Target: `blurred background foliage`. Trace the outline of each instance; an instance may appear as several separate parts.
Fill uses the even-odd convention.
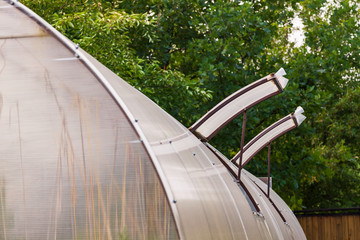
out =
[[[307,119],[300,127],[275,141],[272,145],[272,174],[275,189],[293,210],[309,208],[352,207],[360,205],[360,86],[359,80],[360,64],[360,1],[340,0],[304,0],[300,1],[288,0],[267,1],[259,0],[244,1],[230,0],[105,0],[36,0],[24,0],[23,2],[65,35],[128,82],[140,90],[186,126],[190,126],[218,102],[236,90],[282,67],[287,71],[288,85],[283,93],[252,108],[248,113],[246,142],[269,125],[291,112],[299,105],[303,106]],[[210,142],[230,158],[239,150],[242,118],[238,117]],[[266,150],[262,150],[248,165],[247,169],[258,176],[266,176]],[[301,19],[305,41],[298,43],[288,40],[293,30],[294,18]]]

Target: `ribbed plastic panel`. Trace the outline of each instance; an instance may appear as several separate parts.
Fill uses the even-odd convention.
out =
[[[235,171],[229,160],[209,149],[186,128],[150,100],[82,50],[75,49],[75,45],[55,30],[47,23],[16,0],[13,6],[0,0],[0,131],[0,239],[208,239],[306,239],[302,229],[291,211],[275,192],[271,191],[273,202],[263,194],[265,186],[244,169],[240,187],[222,164],[229,162],[229,168]]]
[[[279,201],[275,203],[284,213],[287,224],[283,221],[273,205],[244,170],[241,179],[249,194],[254,199],[254,203],[259,207],[261,214],[254,213],[252,207],[246,196],[237,183],[217,157],[198,139],[186,128],[142,94],[121,79],[93,58],[84,52],[82,52],[96,68],[102,73],[122,99],[137,121],[137,123],[150,145],[149,149],[153,152],[162,172],[162,183],[166,184],[176,203],[170,202],[181,239],[246,239],[250,240],[259,239],[305,239],[300,226],[291,211],[284,202]],[[271,196],[277,195],[271,189]],[[224,157],[223,162],[231,162]],[[285,214],[287,210],[290,214]]]
[[[0,0],[0,239],[179,239],[178,234],[170,207],[162,185],[146,150],[142,142],[122,110],[98,80],[78,58],[53,36],[40,29],[39,25],[17,9]]]

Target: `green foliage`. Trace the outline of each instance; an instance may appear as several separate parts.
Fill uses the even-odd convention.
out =
[[[290,1],[240,1],[222,0],[216,1],[194,0],[136,0],[107,1],[103,0],[49,1],[44,0],[36,1],[26,0],[25,4],[42,16],[64,34],[116,73],[148,96],[188,127],[221,100],[238,89],[282,67],[286,69],[290,81],[284,93],[268,100],[249,110],[246,136],[246,142],[273,122],[290,113],[299,105],[304,107],[307,119],[300,127],[275,141],[272,145],[272,174],[274,178],[274,188],[293,209],[308,208],[357,206],[360,199],[359,151],[360,139],[360,86],[359,82],[360,62],[359,2],[347,0],[333,1],[318,0]],[[239,149],[242,120],[239,116],[210,142],[231,158]],[[288,39],[295,13],[300,16],[304,24],[305,44],[296,48]],[[258,176],[266,175],[266,162],[267,154],[264,149],[246,167]]]
[[[157,32],[158,20],[152,13],[141,13],[131,14],[119,9],[119,1],[74,1],[68,4],[61,1],[50,2],[46,1],[37,2],[27,1],[29,7],[44,15],[47,20],[57,29],[113,71],[145,94],[178,119],[188,125],[196,119],[191,117],[193,109],[212,99],[212,91],[205,88],[198,78],[190,77],[175,69],[167,69],[159,60],[152,56],[154,51],[154,46],[162,46]]]
[[[360,87],[356,89],[351,89],[328,110],[324,110],[320,115],[317,122],[318,128],[322,130],[318,134],[318,139],[314,139],[315,146],[313,150],[313,155],[317,163],[321,163],[322,167],[317,172],[317,176],[314,176],[314,181],[305,182],[305,195],[309,195],[317,193],[317,199],[305,198],[305,204],[318,208],[337,207],[352,206],[360,201],[360,174],[359,154],[360,156],[358,134],[360,130],[359,114],[360,108]]]

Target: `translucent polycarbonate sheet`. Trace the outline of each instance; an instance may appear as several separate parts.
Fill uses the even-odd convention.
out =
[[[287,232],[288,236],[283,239],[306,239],[304,232],[300,226],[300,228],[296,227],[299,223],[296,217],[289,207],[287,205],[276,192],[271,189],[270,188],[270,193],[271,199],[276,205],[279,210],[284,217],[286,221],[286,224],[279,224],[279,228],[280,226],[282,228],[282,232]],[[245,170],[243,170],[243,174],[241,175],[245,175],[248,179],[254,183],[253,187],[262,189],[263,192],[267,192],[267,185],[258,178],[249,172]],[[277,217],[278,214],[274,209],[273,211],[273,215]],[[274,179],[276,185],[276,179]],[[266,201],[265,197],[264,200]]]
[[[124,101],[138,122],[147,139],[150,143],[154,142],[158,143],[160,141],[166,142],[174,138],[174,136],[179,137],[183,137],[189,134],[185,127],[158,106],[152,102],[143,94],[120,78],[91,56],[82,50],[81,51],[111,84],[112,86],[118,93]]]
[[[244,91],[241,89],[227,98],[222,101],[211,110],[202,118],[196,123],[192,127],[197,126],[200,121],[201,123],[205,117],[207,119],[194,130],[206,139],[210,138],[217,131],[230,121],[245,109],[255,104],[263,99],[265,99],[280,92],[280,91],[276,85],[273,81],[267,81],[258,86],[244,93],[230,101],[228,100],[230,99],[239,92]],[[212,115],[208,118],[207,117],[208,113]],[[249,85],[243,89],[251,87]],[[255,81],[252,85],[257,83]]]
[[[105,76],[127,105],[146,137],[150,142],[151,149],[159,162],[174,199],[170,206],[176,209],[176,217],[180,235],[185,239],[291,239],[296,237],[280,226],[285,225],[279,216],[274,215],[276,212],[269,201],[263,199],[265,195],[250,181],[244,181],[259,205],[264,211],[264,218],[253,213],[251,207],[237,184],[217,157],[201,142],[183,126],[142,94],[122,80],[90,56],[86,55],[101,73]],[[294,225],[291,227],[300,227],[300,225]]]
[[[282,215],[285,219],[287,223],[284,223],[278,212],[270,201],[266,195],[267,189],[267,185],[258,178],[253,175],[249,172],[244,169],[242,170],[241,179],[242,183],[243,183],[260,209],[260,214],[262,214],[267,223],[266,227],[270,229],[270,233],[274,234],[275,231],[279,235],[272,235],[273,238],[278,239],[306,239],[305,235],[301,228],[295,227],[299,224],[295,216],[285,202],[281,199],[277,193],[270,189],[270,195],[272,201],[280,211]],[[218,156],[231,168],[233,172],[237,172],[237,167],[229,160],[223,155],[210,145],[209,147],[214,151],[217,152]],[[268,239],[271,237],[267,235],[262,238],[264,239]],[[261,230],[265,233],[267,231]]]
[[[260,217],[253,214],[251,207],[248,203],[245,196],[240,190],[238,186],[219,160],[215,158],[207,148],[201,143],[190,146],[190,142],[200,142],[192,137],[172,141],[172,143],[161,143],[152,145],[157,156],[163,167],[172,173],[168,175],[169,182],[177,189],[174,189],[181,221],[185,232],[185,238],[204,239],[270,239],[270,236],[276,238],[274,229],[268,230],[265,221]],[[192,226],[201,226],[195,230]],[[187,141],[189,147],[184,147]]]
[[[260,133],[255,137],[247,144],[244,147],[244,152],[242,158],[242,166],[246,165],[248,161],[250,161],[253,156],[264,147],[270,143],[279,136],[288,131],[291,129],[296,127],[294,120],[289,115],[280,120],[267,128]],[[240,154],[239,152],[236,156],[236,161],[239,165],[239,158]],[[282,121],[287,118],[289,118],[287,120],[283,122]],[[279,124],[278,123],[280,122],[282,122],[283,123]]]
[[[19,14],[18,9],[2,0],[0,0],[1,3],[0,8],[0,39],[13,38],[29,37],[36,36],[42,36],[46,34],[44,30],[38,25],[33,23],[35,22],[27,16],[23,14]]]
[[[45,35],[28,37],[24,36],[17,38],[12,34],[0,40],[0,239],[133,239],[177,239],[178,235],[170,207],[162,185],[141,140],[119,106],[84,64],[51,35]],[[30,24],[16,8],[10,20],[16,19],[20,22],[25,19],[24,27]],[[5,29],[11,22],[5,20],[0,22],[0,29]],[[4,16],[0,7],[0,18]],[[37,24],[32,22],[34,29]]]
[[[41,37],[40,43],[32,39],[16,39],[17,43],[5,42],[3,46],[6,51],[3,67],[5,72],[11,70],[12,74],[7,74],[6,81],[2,82],[2,69],[0,73],[0,83],[1,99],[0,132],[8,125],[13,127],[7,137],[11,143],[1,139],[0,150],[10,151],[4,156],[12,156],[14,161],[4,161],[6,180],[3,185],[7,192],[0,198],[5,210],[7,221],[2,221],[5,230],[0,233],[11,238],[7,230],[16,223],[20,232],[14,239],[23,238],[44,239],[42,234],[46,232],[46,238],[71,239],[117,238],[136,239],[168,239],[180,237],[184,239],[289,239],[297,237],[284,231],[279,224],[283,224],[268,211],[264,211],[264,217],[253,214],[247,200],[232,177],[213,153],[183,126],[151,101],[84,52],[85,58],[76,59],[73,52],[59,47],[59,43],[50,37]],[[263,201],[260,189],[243,179],[262,210],[271,208],[269,202]],[[104,78],[117,93],[110,96],[102,87],[106,85]],[[33,226],[23,219],[40,220],[41,225]],[[9,192],[13,185],[25,190],[19,193]],[[9,202],[14,203],[16,216],[7,213],[11,210]],[[45,207],[36,205],[32,199],[41,200]],[[11,179],[11,171],[18,175],[17,181]],[[42,214],[34,214],[33,205]],[[89,71],[98,74],[96,79]],[[301,228],[298,223],[291,228]],[[49,222],[43,221],[45,215]],[[164,189],[170,201],[166,199]],[[20,82],[18,76],[24,77]]]

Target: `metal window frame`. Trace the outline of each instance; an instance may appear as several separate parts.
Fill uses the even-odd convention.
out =
[[[294,112],[283,118],[279,120],[261,132],[256,136],[243,148],[243,142],[245,133],[246,115],[245,111],[241,140],[241,147],[239,151],[231,160],[238,168],[237,181],[240,181],[241,177],[241,171],[250,160],[260,151],[266,146],[268,146],[268,181],[267,196],[270,200],[270,184],[269,186],[270,178],[270,171],[271,143],[276,139],[283,135],[287,132],[297,127],[307,118],[301,114],[305,111],[303,109],[300,105]],[[294,124],[290,127],[285,128],[279,133],[271,138],[270,140],[264,141],[262,145],[255,150],[253,154],[248,157],[244,163],[242,163],[243,157],[244,152],[248,149],[254,144],[262,138],[268,133],[289,120],[292,120]],[[239,159],[239,163],[237,163],[237,159]]]
[[[207,142],[213,137],[226,125],[238,116],[243,113],[250,108],[267,99],[276,95],[280,93],[284,90],[279,80],[282,75],[278,76],[272,73],[267,76],[256,81],[242,88],[228,97],[226,98],[209,111],[188,129],[203,142]],[[207,136],[205,136],[200,132],[197,131],[197,129],[208,121],[213,116],[227,105],[232,102],[236,100],[243,95],[248,92],[255,89],[260,86],[271,81],[275,84],[278,89],[277,91],[261,97],[252,103],[234,113],[232,113],[230,118],[229,118],[224,122],[220,124],[217,128],[213,130],[211,134]],[[279,72],[281,71],[286,72],[282,69],[280,69]]]
[[[268,133],[280,125],[290,120],[293,120],[294,124],[294,126],[285,129],[278,134],[271,138],[270,140],[263,143],[260,148],[257,149],[253,154],[248,157],[245,162],[243,162],[241,166],[242,168],[246,166],[249,161],[260,151],[265,147],[267,146],[276,139],[288,132],[294,129],[299,125],[293,113],[279,120],[261,132],[251,140],[244,146],[243,153],[245,153],[253,144],[257,142]],[[241,153],[241,149],[231,160],[233,162],[237,165],[239,165],[235,162],[240,158]]]

